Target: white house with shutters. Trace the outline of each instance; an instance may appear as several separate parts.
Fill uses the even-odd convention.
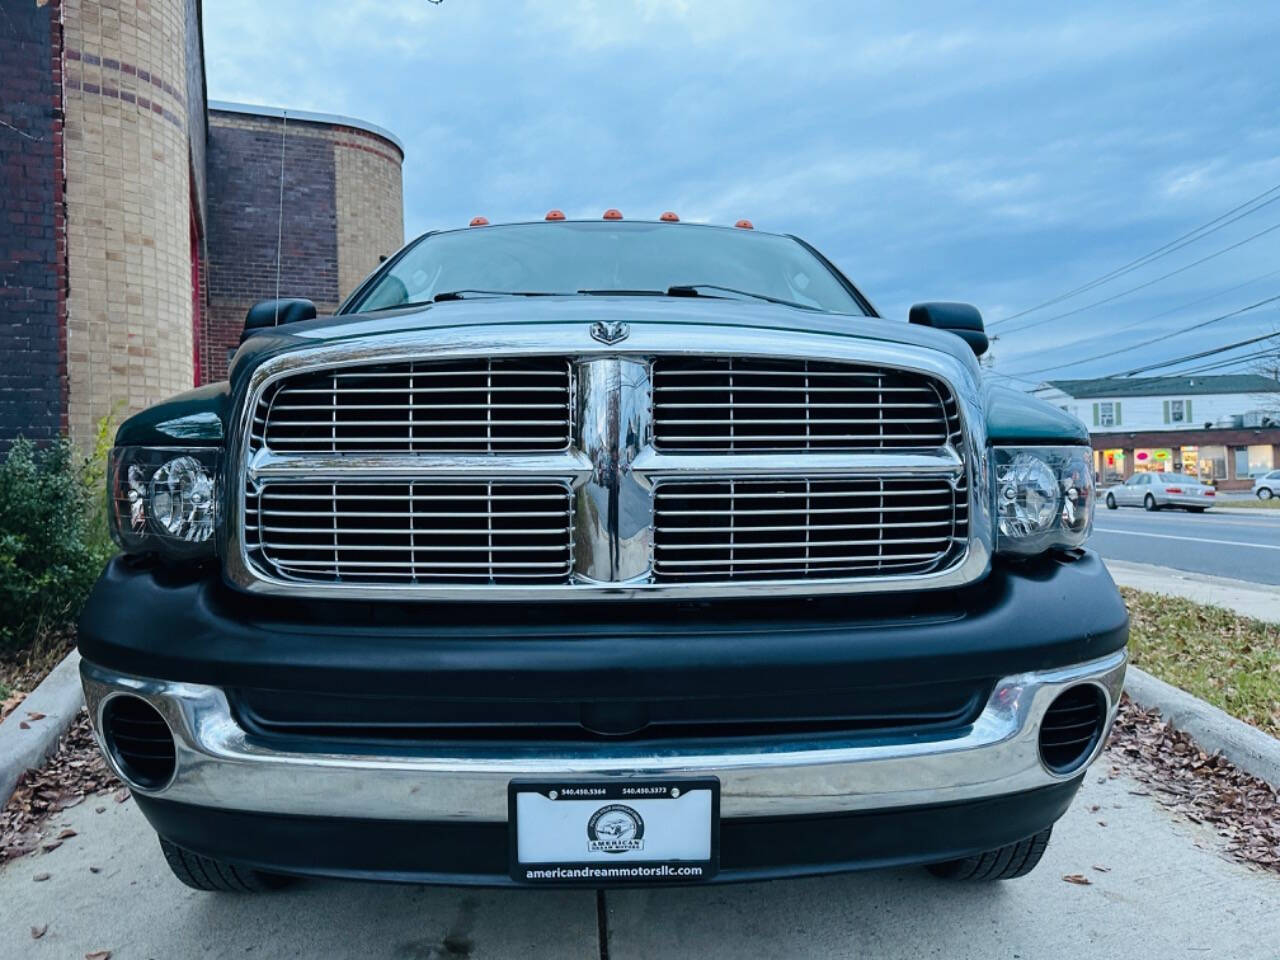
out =
[[[1178,471],[1195,474],[1226,489],[1247,489],[1258,474],[1280,467],[1280,381],[1256,374],[1055,380],[1041,385],[1034,393],[1081,419],[1090,429],[1097,473],[1104,483],[1117,482],[1137,471]]]
[[[1094,433],[1256,427],[1269,417],[1280,423],[1280,383],[1260,375],[1178,376],[1147,378],[1108,378],[1052,381],[1035,391],[1036,395],[1073,414],[1086,423]]]

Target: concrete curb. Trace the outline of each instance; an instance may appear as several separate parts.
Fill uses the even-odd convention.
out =
[[[1113,579],[1119,585],[1154,593],[1181,597],[1199,603],[1227,609],[1239,615],[1273,623],[1280,623],[1280,586],[1256,583],[1182,571],[1162,566],[1114,560],[1103,560]]]
[[[1126,671],[1125,690],[1135,702],[1146,708],[1156,708],[1171,726],[1188,734],[1207,752],[1219,752],[1240,769],[1275,786],[1280,786],[1280,740],[1233,717],[1216,707],[1131,665]]]
[[[80,654],[73,649],[0,725],[0,806],[7,802],[24,770],[40,767],[74,720],[84,702],[79,672]],[[28,713],[45,714],[40,720],[28,720]],[[28,729],[21,728],[22,720],[28,723]]]

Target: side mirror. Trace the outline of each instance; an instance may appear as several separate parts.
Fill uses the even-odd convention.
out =
[[[317,316],[316,306],[311,300],[299,298],[260,300],[247,311],[243,332],[240,339],[241,344],[253,334],[282,325],[312,319]]]
[[[909,322],[952,332],[967,342],[976,356],[980,356],[987,351],[989,344],[980,312],[972,305],[954,302],[932,302],[913,305],[909,313]]]

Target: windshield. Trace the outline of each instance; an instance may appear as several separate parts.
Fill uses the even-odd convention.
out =
[[[1176,483],[1189,484],[1198,483],[1198,480],[1185,474],[1175,473],[1165,473],[1162,478],[1166,484],[1171,483]]]
[[[343,312],[367,311],[427,302],[454,292],[479,296],[509,293],[532,294],[618,293],[665,295],[672,287],[686,288],[682,294],[732,298],[755,296],[831,312],[864,314],[859,302],[818,258],[793,238],[736,229],[660,223],[564,222],[487,226],[432,235],[418,242],[380,274]]]

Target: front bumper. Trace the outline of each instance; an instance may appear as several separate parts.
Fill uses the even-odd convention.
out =
[[[103,707],[114,695],[131,694],[149,701],[166,720],[176,743],[176,769],[170,783],[155,791],[132,785],[139,794],[192,805],[289,815],[401,820],[506,822],[508,781],[519,778],[584,780],[617,777],[681,778],[715,776],[721,781],[721,811],[724,818],[819,814],[949,803],[1033,790],[1063,781],[1041,764],[1037,739],[1041,717],[1053,699],[1070,685],[1092,683],[1104,690],[1110,719],[1118,703],[1127,659],[1123,650],[1087,663],[1006,677],[999,681],[977,720],[963,730],[885,738],[857,737],[754,747],[744,742],[712,752],[673,745],[661,752],[625,744],[545,745],[501,752],[491,746],[454,747],[450,752],[375,753],[333,746],[291,751],[255,738],[239,725],[222,690],[216,687],[122,675],[83,661],[82,674],[90,715],[100,731]]]
[[[987,579],[971,588],[899,599],[756,604],[634,605],[622,619],[613,605],[572,609],[267,602],[226,590],[209,571],[167,569],[113,561],[85,607],[79,634],[86,694],[96,726],[109,697],[134,694],[155,704],[176,738],[176,775],[159,790],[135,789],[138,805],[162,837],[198,853],[277,872],[429,882],[508,883],[507,781],[513,779],[716,776],[721,782],[721,881],[963,857],[1025,838],[1052,824],[1065,809],[1084,774],[1056,777],[1041,765],[1036,741],[1040,719],[1055,693],[1076,682],[1097,684],[1113,714],[1123,679],[1128,619],[1121,598],[1097,556],[995,566]],[[654,725],[633,736],[603,736],[590,730],[611,710],[640,710]],[[380,720],[398,726],[428,716],[432,732],[384,740],[372,729]],[[733,723],[704,734],[662,733],[661,722],[696,724],[719,718]],[[952,719],[912,726],[919,711]]]
[[[1157,501],[1160,506],[1191,507],[1209,508],[1216,505],[1216,496],[1194,495],[1181,495],[1161,494],[1157,496]]]

